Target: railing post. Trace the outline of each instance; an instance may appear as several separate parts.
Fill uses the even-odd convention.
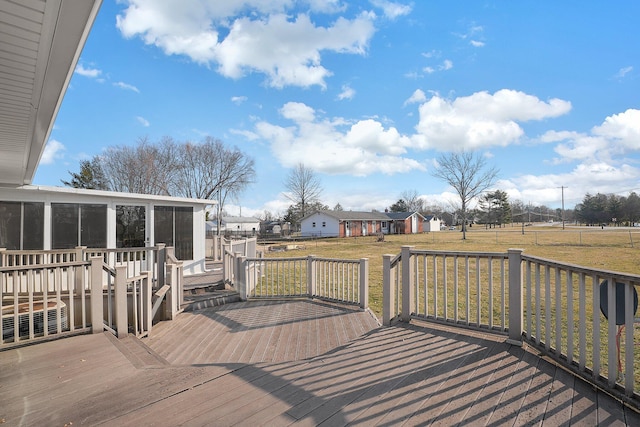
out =
[[[508,323],[509,336],[507,343],[518,346],[522,346],[523,320],[522,269],[521,269],[523,249],[508,249],[509,279],[509,325]]]
[[[236,288],[242,301],[247,301],[246,267],[246,257],[245,257],[237,253],[235,267],[236,274],[235,275],[235,281],[233,284]]]
[[[146,334],[150,334],[152,327],[152,289],[153,285],[152,274],[149,270],[143,273],[144,278],[142,282],[141,291],[143,295],[144,306],[142,311],[144,314],[144,326]]]
[[[128,323],[127,300],[127,267],[123,265],[115,268],[116,272],[115,281],[114,304],[115,316],[115,327],[117,338],[125,338],[128,334]]]
[[[309,255],[307,258],[307,292],[310,298],[316,296],[316,264],[314,255]]]
[[[368,276],[369,266],[367,257],[360,260],[360,279],[359,288],[360,302],[360,308],[367,309],[368,307],[369,292],[368,291]]]
[[[157,257],[157,289],[162,288],[166,282],[166,260],[167,256],[166,245],[163,243],[158,244]]]
[[[92,333],[102,333],[104,329],[104,312],[103,289],[102,279],[103,277],[103,256],[91,257],[90,286],[90,301],[91,317]]]
[[[402,275],[402,297],[401,320],[405,322],[409,322],[411,318],[411,311],[414,306],[415,292],[413,284],[414,268],[413,264],[411,261],[411,251],[414,246],[402,246],[401,251]]]
[[[394,255],[385,254],[383,257],[383,304],[383,326],[390,326],[392,317],[394,317],[393,308],[395,304],[395,288],[392,284],[391,271],[391,261]]]

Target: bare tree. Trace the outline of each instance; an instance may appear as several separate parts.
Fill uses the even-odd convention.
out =
[[[174,174],[179,168],[176,144],[169,138],[165,138],[158,144],[151,144],[147,138],[141,138],[135,146],[116,146],[108,148],[102,155],[97,156],[99,163],[102,168],[109,188],[114,191],[148,194],[165,195],[171,195],[175,181]]]
[[[433,176],[444,181],[454,188],[460,198],[462,222],[463,240],[466,239],[467,210],[470,202],[494,184],[498,174],[498,170],[494,167],[487,168],[486,159],[480,155],[464,151],[460,153],[451,153],[442,156],[437,160],[438,164],[437,168],[432,172]]]
[[[423,198],[419,196],[418,192],[415,190],[407,190],[403,191],[400,197],[405,202],[408,212],[424,212],[425,208],[425,202]]]
[[[319,202],[319,198],[322,192],[320,180],[312,169],[305,167],[304,163],[299,163],[295,168],[291,170],[285,181],[285,186],[289,193],[284,195],[296,205],[300,205],[300,217],[302,218],[308,214],[307,210],[308,206]]]
[[[180,146],[178,153],[178,158],[179,167],[175,175],[175,195],[193,198],[226,200],[228,195],[237,196],[250,183],[255,179],[254,161],[237,149],[228,149],[221,141],[208,136],[202,143],[198,144],[187,142]]]

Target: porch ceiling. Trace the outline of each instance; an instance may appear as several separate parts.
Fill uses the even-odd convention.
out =
[[[102,0],[0,0],[0,184],[19,185],[31,183],[53,125],[58,110],[83,46]]]

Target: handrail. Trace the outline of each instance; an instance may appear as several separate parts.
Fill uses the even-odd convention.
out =
[[[74,267],[87,266],[92,263],[85,261],[73,261],[71,262],[42,264],[30,265],[8,266],[0,267],[0,272],[22,271],[39,270],[55,268]]]
[[[508,334],[507,342],[518,345],[526,341],[566,368],[600,386],[633,406],[640,407],[640,367],[637,363],[637,347],[640,343],[640,330],[636,325],[635,306],[640,285],[640,275],[586,267],[525,254],[519,249],[511,249],[507,252],[472,252],[417,250],[410,246],[403,246],[400,255],[383,255],[383,324],[388,325],[399,316],[401,320],[409,321],[414,317],[460,326],[485,329]],[[624,316],[617,316],[619,310],[624,310]],[[464,310],[458,315],[460,306]]]

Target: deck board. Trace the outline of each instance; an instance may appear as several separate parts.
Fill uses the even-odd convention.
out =
[[[154,425],[286,426],[401,425],[640,425],[640,415],[530,349],[507,345],[503,336],[417,321],[381,328],[369,313],[352,307],[310,300],[240,302],[179,315],[176,320],[156,325],[150,337],[139,343],[133,338],[117,341],[105,334],[79,336],[0,352],[0,419],[8,425],[112,424],[125,426]]]

